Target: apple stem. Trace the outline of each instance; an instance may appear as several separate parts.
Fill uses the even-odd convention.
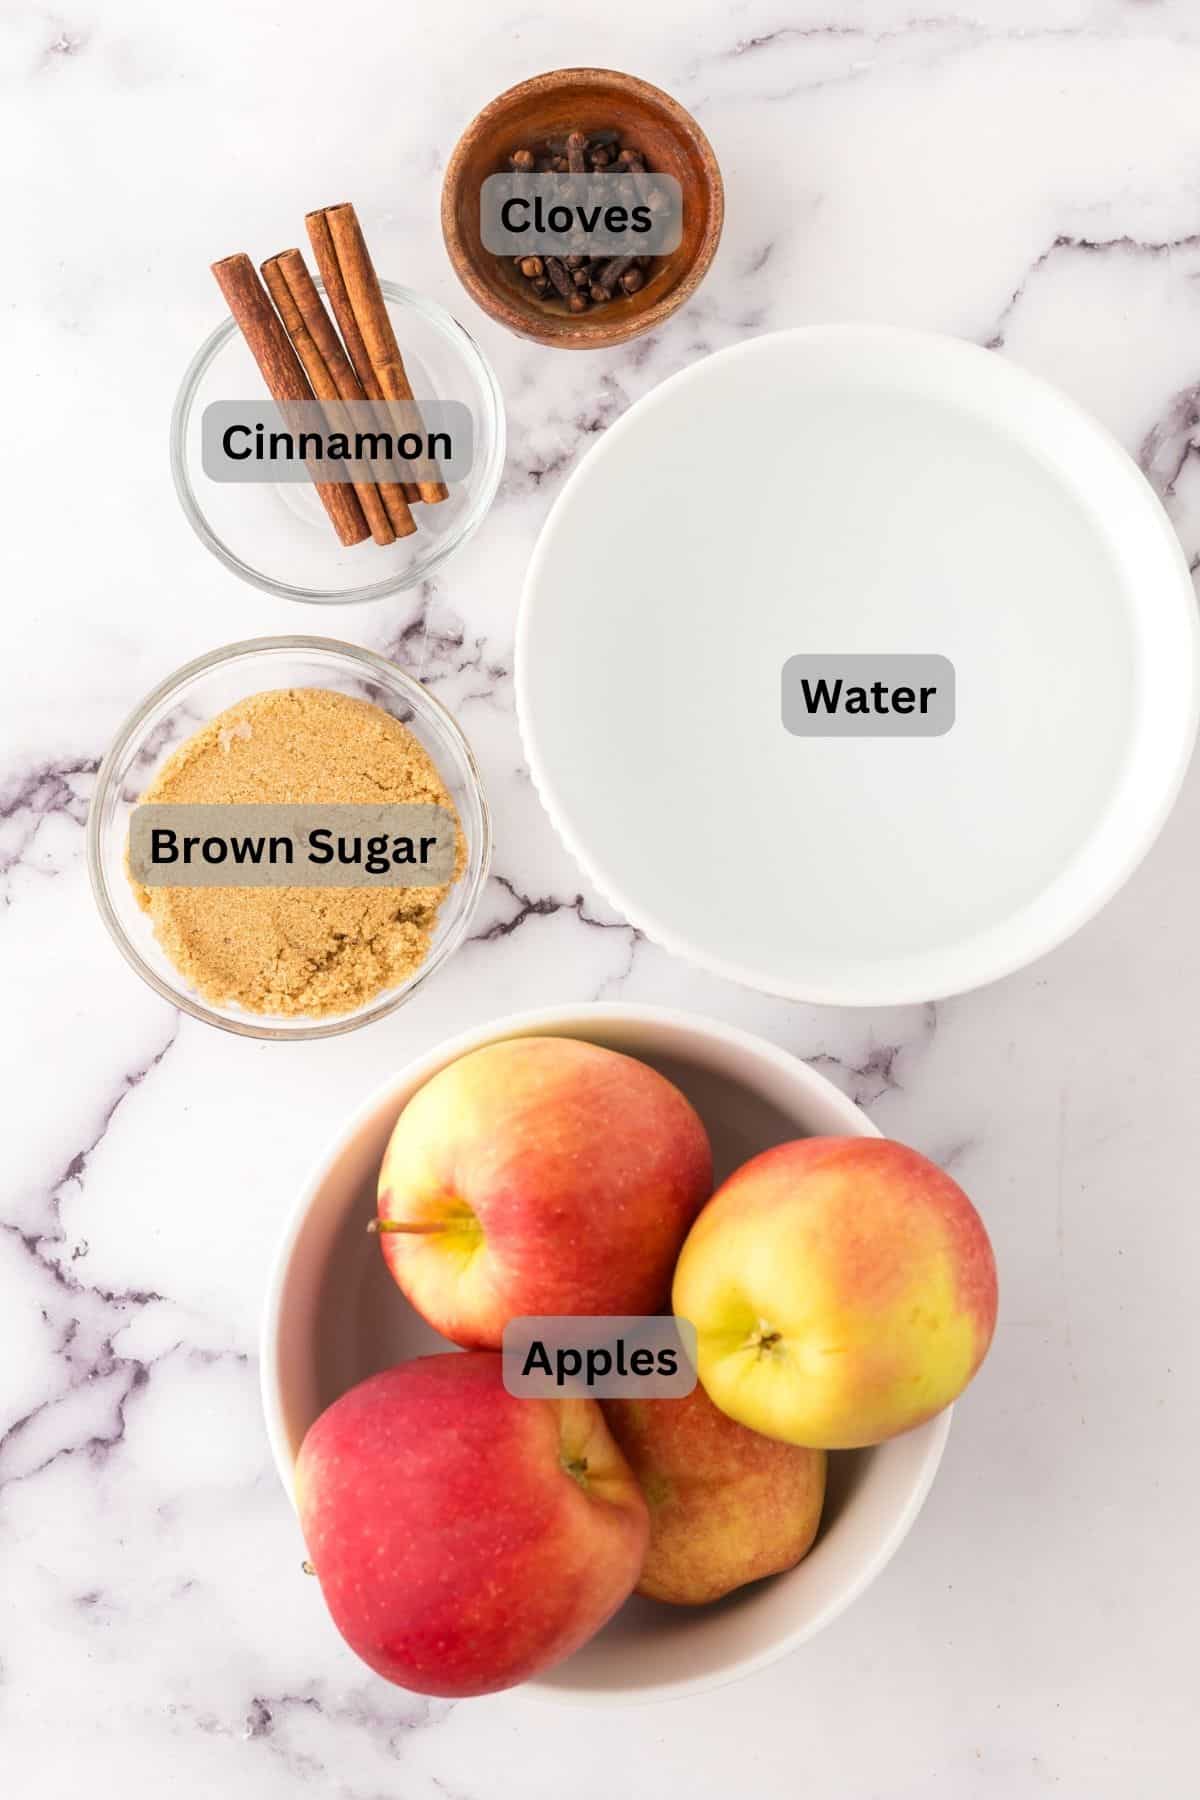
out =
[[[411,1223],[390,1219],[374,1218],[369,1223],[366,1230],[371,1234],[395,1233],[406,1234],[430,1234],[445,1230],[445,1225],[440,1222]]]
[[[771,1352],[780,1341],[782,1334],[771,1326],[768,1321],[760,1318],[756,1327],[747,1338],[745,1347],[754,1351],[759,1355]]]
[[[310,1561],[304,1560],[301,1565],[302,1572],[308,1576],[316,1576],[316,1571],[314,1566]]]

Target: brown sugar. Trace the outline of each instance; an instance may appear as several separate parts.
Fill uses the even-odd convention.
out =
[[[411,978],[425,960],[447,887],[145,887],[133,885],[165,954],[205,1000],[267,1014],[316,1016],[347,1013]],[[289,688],[258,693],[227,709],[178,747],[141,797],[144,803],[353,804],[423,802],[456,810],[430,755],[407,726],[372,703],[326,688]],[[456,848],[456,880],[466,861],[460,828]]]

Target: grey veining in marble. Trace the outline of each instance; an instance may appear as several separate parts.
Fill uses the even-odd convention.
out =
[[[1200,1081],[1196,778],[1137,878],[1076,939],[1027,972],[962,1000],[889,1012],[826,1012],[733,989],[666,956],[592,894],[545,819],[523,766],[511,699],[515,603],[547,507],[597,435],[666,376],[728,343],[787,324],[864,317],[942,328],[1050,376],[1110,426],[1159,489],[1194,565],[1200,555],[1200,11],[1188,0],[979,0],[918,16],[899,0],[499,6],[452,0],[430,9],[239,0],[166,8],[149,0],[9,1],[0,13],[0,147],[7,176],[1,313],[8,426],[0,443],[5,640],[0,665],[0,1027],[5,1121],[0,1230],[0,1751],[4,1790],[24,1797],[483,1800],[813,1793],[827,1800],[1193,1799],[1196,1581],[1196,1094]],[[686,1006],[759,1030],[820,1066],[893,1132],[951,1166],[984,1210],[1001,1259],[1004,1310],[993,1356],[958,1415],[941,1476],[913,1535],[880,1582],[821,1638],[763,1675],[705,1698],[611,1716],[551,1709],[519,1694],[452,1706],[390,1691],[350,1658],[326,1620],[261,1430],[256,1384],[257,1311],[280,1222],[307,1169],[362,1095],[420,1048],[493,1014],[593,996]],[[241,1042],[174,1016],[119,960],[90,904],[82,832],[96,764],[116,726],[163,674],[223,641],[292,629],[344,635],[397,657],[456,711],[482,762],[498,828],[495,871],[468,945],[400,1015],[349,1038],[297,1047]],[[510,415],[510,457],[493,517],[436,581],[401,601],[320,614],[268,599],[227,574],[191,536],[170,488],[165,423],[184,362],[221,311],[206,265],[242,245],[266,255],[313,205],[349,196],[357,202],[384,270],[452,306],[497,366]],[[660,331],[610,354],[555,355],[504,336],[457,288],[436,225],[439,177],[458,129],[496,91],[538,68],[594,60],[646,74],[696,110],[725,168],[729,224],[715,267],[692,305]],[[65,462],[63,423],[96,453]]]

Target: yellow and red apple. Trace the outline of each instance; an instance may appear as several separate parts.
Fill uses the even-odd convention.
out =
[[[777,1441],[746,1429],[720,1411],[700,1386],[681,1398],[613,1399],[602,1403],[607,1424],[643,1490],[650,1512],[650,1540],[637,1592],[679,1606],[708,1603],[750,1582],[791,1568],[809,1551],[817,1532],[824,1498],[827,1460],[824,1452]]]
[[[702,1122],[682,1093],[660,1073],[634,1058],[573,1038],[535,1037],[498,1042],[463,1056],[428,1081],[404,1107],[387,1149],[379,1177],[377,1222],[390,1272],[414,1306],[440,1333],[467,1347],[498,1348],[506,1322],[521,1315],[651,1315],[666,1306],[678,1247],[712,1187],[711,1149]]]
[[[337,1400],[311,1425],[296,1464],[297,1501],[308,1554],[334,1622],[351,1649],[383,1678],[420,1694],[455,1697],[484,1694],[510,1687],[560,1662],[594,1634],[629,1596],[639,1575],[648,1537],[647,1506],[594,1401],[516,1399],[503,1386],[499,1354],[480,1352],[427,1356],[369,1378]]]
[[[997,1311],[996,1271],[989,1239],[977,1211],[957,1183],[920,1154],[897,1143],[873,1138],[817,1138],[780,1145],[752,1159],[725,1182],[697,1218],[680,1255],[673,1288],[673,1309],[697,1327],[699,1378],[718,1408],[745,1426],[789,1443],[833,1450],[875,1444],[915,1427],[951,1403],[972,1379],[989,1347]]]

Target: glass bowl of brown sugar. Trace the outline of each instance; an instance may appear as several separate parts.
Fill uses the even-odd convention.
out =
[[[420,988],[463,941],[486,882],[491,852],[490,818],[475,757],[453,716],[425,687],[388,660],[360,647],[321,638],[290,635],[231,644],[183,667],[158,686],[123,725],[101,764],[88,821],[88,869],[100,914],[125,959],[161,996],[192,1016],[245,1037],[301,1039],[339,1035],[392,1013]],[[260,884],[149,878],[132,853],[135,809],[157,804],[169,807],[418,805],[437,808],[448,843],[445,879],[406,884],[398,877],[352,886],[281,879]],[[224,831],[229,815],[213,811],[205,815]]]

